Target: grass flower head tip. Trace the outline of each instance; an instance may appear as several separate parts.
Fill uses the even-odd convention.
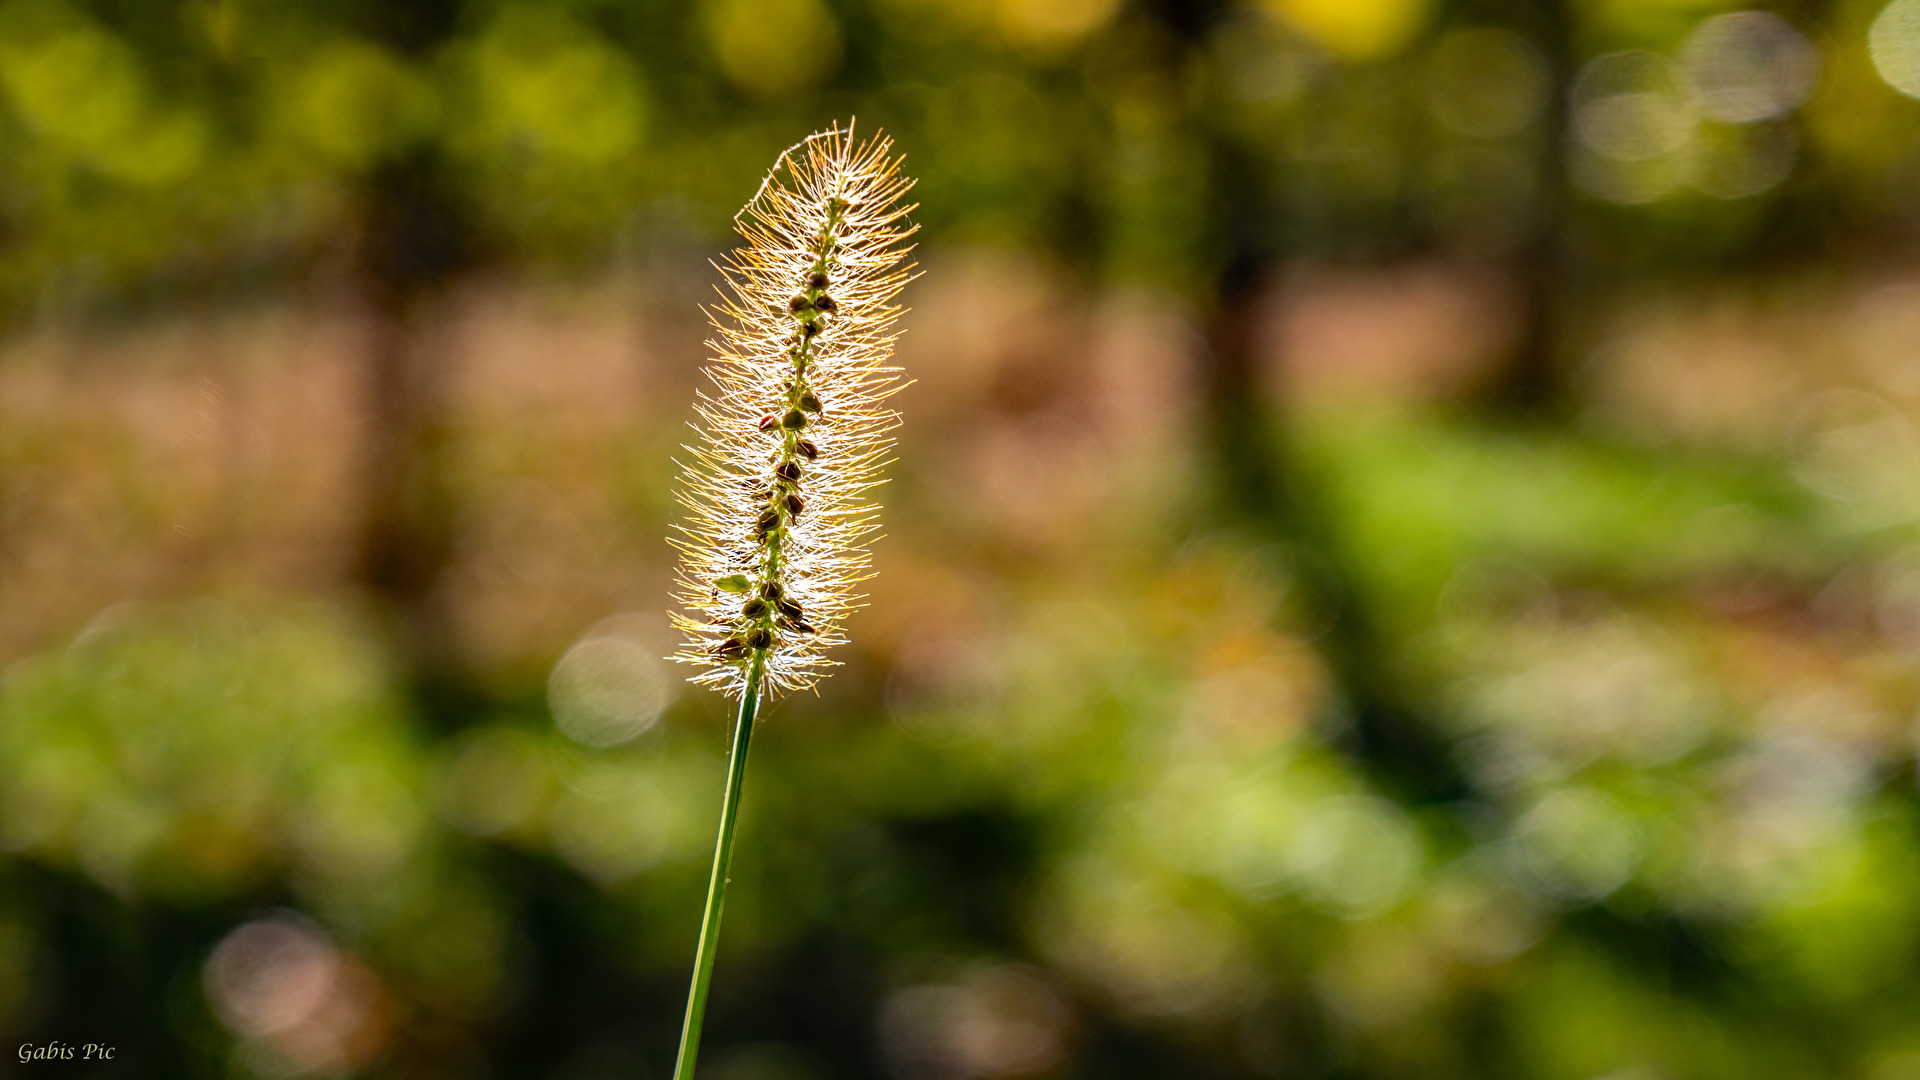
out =
[[[884,403],[900,386],[890,359],[901,309],[895,298],[913,272],[903,262],[914,227],[904,197],[912,185],[884,135],[856,143],[851,127],[818,133],[784,152],[734,223],[746,242],[719,265],[725,279],[721,302],[707,310],[715,331],[709,388],[698,395],[695,443],[687,447],[679,498],[689,514],[674,541],[681,557],[675,597],[685,611],[674,618],[687,640],[674,659],[699,667],[693,678],[742,697],[758,680],[771,692],[810,687],[834,664],[822,651],[845,642],[842,621],[861,599],[856,586],[869,575],[870,555],[864,546],[877,526],[877,506],[866,500],[889,451],[899,416]]]

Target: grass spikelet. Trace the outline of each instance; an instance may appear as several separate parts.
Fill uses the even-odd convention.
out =
[[[674,618],[688,639],[674,659],[697,666],[693,680],[721,688],[740,700],[709,888],[674,1077],[692,1080],[712,972],[750,741],[761,695],[812,686],[832,663],[821,651],[844,642],[842,620],[861,600],[854,588],[869,575],[870,558],[863,544],[876,527],[877,506],[865,501],[891,446],[898,417],[884,402],[899,386],[889,360],[901,310],[894,300],[913,272],[902,264],[913,229],[903,198],[912,185],[883,135],[857,144],[850,127],[818,133],[784,152],[734,223],[747,243],[719,266],[726,280],[721,303],[707,312],[716,331],[710,390],[696,404],[698,438],[682,468],[681,501],[690,513],[674,542],[682,555],[675,596],[686,611]]]
[[[876,527],[876,507],[865,499],[892,444],[897,415],[883,403],[899,386],[889,362],[901,309],[894,299],[913,271],[902,263],[913,227],[903,197],[911,186],[884,135],[856,144],[851,126],[816,134],[784,152],[734,223],[746,243],[719,265],[726,279],[722,302],[707,311],[714,327],[711,387],[696,402],[698,439],[682,467],[681,501],[690,514],[674,543],[682,555],[675,597],[686,613],[674,618],[688,641],[673,658],[700,668],[691,678],[742,697],[759,671],[770,693],[811,687],[833,663],[822,652],[845,642],[842,620],[861,601],[856,589],[871,564],[864,542]]]

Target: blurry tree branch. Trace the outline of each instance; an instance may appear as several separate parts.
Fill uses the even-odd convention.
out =
[[[1272,272],[1287,251],[1289,224],[1281,180],[1221,126],[1202,114],[1193,121],[1206,155],[1208,235],[1195,239],[1204,259],[1207,294],[1200,301],[1207,350],[1203,414],[1222,517],[1265,538],[1308,554],[1295,568],[1314,606],[1332,615],[1332,628],[1321,644],[1338,686],[1337,696],[1353,723],[1353,751],[1397,791],[1416,802],[1455,796],[1465,787],[1444,743],[1415,708],[1395,694],[1390,649],[1379,637],[1351,579],[1349,560],[1310,478],[1290,459],[1286,408],[1262,374],[1277,363],[1261,333],[1262,320],[1271,318]],[[1168,62],[1192,65],[1232,6],[1224,3],[1160,0],[1153,12],[1182,48]]]

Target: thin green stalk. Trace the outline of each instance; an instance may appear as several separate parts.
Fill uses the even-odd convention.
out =
[[[692,1080],[710,984],[723,907],[750,738],[757,710],[760,687],[764,672],[765,652],[755,652],[746,687],[741,700],[707,900],[674,1076],[675,1080]]]

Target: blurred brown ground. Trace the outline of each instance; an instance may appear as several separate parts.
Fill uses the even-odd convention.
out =
[[[305,300],[237,310],[189,311],[110,326],[42,324],[0,345],[0,521],[0,661],[60,643],[112,605],[213,593],[334,595],[349,584],[366,319],[319,292]],[[455,554],[440,595],[466,667],[508,679],[535,679],[584,628],[617,612],[658,610],[665,602],[671,461],[704,353],[690,303],[708,268],[695,263],[583,283],[471,280],[439,301],[419,331],[446,378],[444,473],[457,507]],[[898,360],[914,383],[897,400],[911,419],[888,500],[913,508],[892,520],[862,647],[887,655],[909,633],[920,594],[956,591],[954,553],[1033,567],[1067,564],[1191,495],[1200,340],[1175,300],[1146,291],[1089,295],[1030,257],[977,248],[935,254],[916,292]],[[1678,440],[1792,454],[1826,424],[1911,416],[1920,401],[1913,274],[1878,269],[1813,285],[1624,298],[1603,322],[1590,353],[1590,422],[1660,442]],[[1515,332],[1513,282],[1485,265],[1416,261],[1380,269],[1298,264],[1276,278],[1260,323],[1271,400],[1294,410],[1456,399],[1469,393]],[[1819,395],[1852,386],[1852,399]]]

